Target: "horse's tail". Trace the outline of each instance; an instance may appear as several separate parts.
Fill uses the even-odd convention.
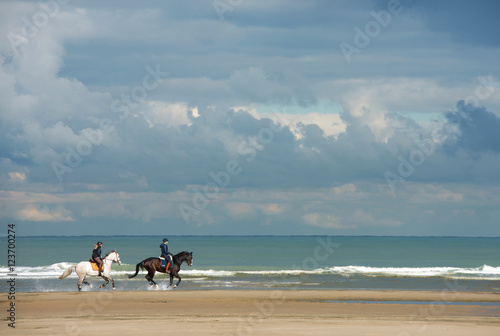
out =
[[[63,279],[70,275],[70,274],[76,270],[76,266],[71,266],[67,268],[59,278],[59,279]]]
[[[139,272],[139,268],[144,269],[144,261],[142,261],[136,265],[136,270],[135,274],[127,276],[130,278],[134,278],[133,277],[137,276],[138,272]]]

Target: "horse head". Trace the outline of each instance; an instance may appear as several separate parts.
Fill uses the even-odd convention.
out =
[[[119,265],[121,265],[122,264],[118,253],[116,250],[111,250],[113,251],[108,252],[104,258],[106,260],[111,260]]]
[[[178,262],[181,265],[185,260],[188,265],[188,266],[192,266],[193,262],[193,252],[190,252],[184,251],[180,253],[174,256],[174,257]]]

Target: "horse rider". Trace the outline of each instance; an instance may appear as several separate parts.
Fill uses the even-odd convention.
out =
[[[102,274],[102,267],[103,265],[101,253],[101,248],[103,244],[101,241],[98,241],[94,246],[94,248],[92,254],[92,260],[94,260],[98,266],[98,276],[101,276]]]
[[[163,242],[160,246],[161,252],[161,258],[164,258],[167,263],[167,265],[165,266],[162,262],[162,267],[167,267],[166,268],[166,272],[168,272],[169,271],[172,265],[172,260],[171,254],[168,250],[168,239],[164,237]]]

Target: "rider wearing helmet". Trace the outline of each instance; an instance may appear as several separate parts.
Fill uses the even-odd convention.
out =
[[[98,276],[101,276],[102,268],[103,265],[101,253],[101,248],[103,243],[100,241],[98,241],[94,246],[94,248],[92,254],[92,259],[97,263],[98,267]]]
[[[165,258],[163,259],[168,262],[166,266],[165,266],[162,261],[162,267],[166,267],[166,272],[168,272],[169,271],[171,266],[172,266],[172,261],[171,254],[168,250],[168,239],[164,237],[163,242],[160,246],[161,252],[161,258]]]

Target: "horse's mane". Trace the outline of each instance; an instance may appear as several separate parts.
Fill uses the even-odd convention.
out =
[[[181,252],[173,256],[176,257],[176,258],[182,256],[180,255],[190,254],[190,252],[184,251]]]
[[[104,259],[109,255],[114,252],[117,252],[117,250],[111,250],[113,251],[109,251],[105,256],[103,259]]]
[[[183,251],[179,253],[173,256],[173,257],[175,260],[179,260],[180,257],[183,257],[187,255],[191,254],[191,252]]]

